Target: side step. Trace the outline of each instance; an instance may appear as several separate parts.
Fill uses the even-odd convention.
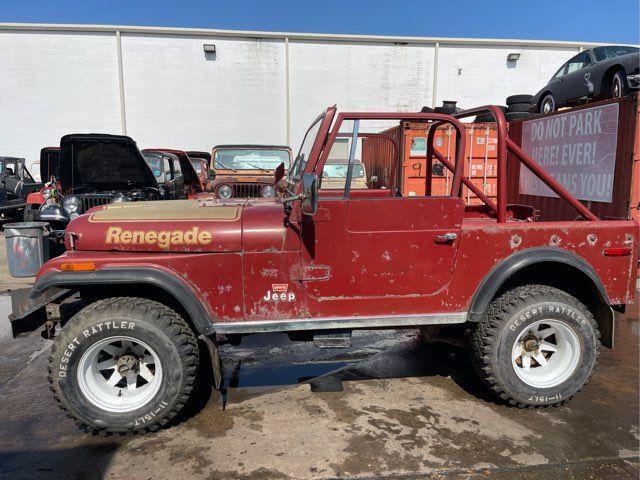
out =
[[[331,331],[324,331],[320,333],[315,333],[313,337],[314,346],[318,348],[349,348],[352,344],[351,339],[352,331],[336,330]]]

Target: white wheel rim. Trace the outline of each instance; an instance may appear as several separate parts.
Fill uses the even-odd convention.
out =
[[[615,76],[614,78],[613,93],[613,98],[619,98],[620,96],[621,89],[620,85],[620,81],[619,77]]]
[[[573,374],[577,367],[581,357],[580,341],[576,333],[566,323],[556,320],[547,319],[535,322],[521,331],[512,348],[512,365],[515,372],[520,379],[529,386],[537,388],[551,388],[564,382]]]
[[[91,346],[82,356],[78,365],[77,376],[80,389],[89,402],[101,409],[111,412],[128,412],[138,409],[150,401],[157,393],[162,381],[162,368],[159,358],[153,349],[140,340],[125,336],[115,336],[100,341]]]
[[[543,113],[548,113],[552,111],[553,111],[554,106],[554,102],[552,98],[548,97],[545,100],[543,107]]]

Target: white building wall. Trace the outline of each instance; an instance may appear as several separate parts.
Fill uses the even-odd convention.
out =
[[[462,45],[441,45],[439,51],[438,82],[436,103],[440,105],[443,100],[458,100],[458,107],[467,108],[491,103],[504,105],[506,97],[510,95],[524,93],[534,94],[543,87],[560,66],[573,55],[579,52],[578,48],[525,47],[519,46]],[[507,62],[508,53],[521,53],[518,62]]]
[[[0,28],[0,155],[23,157],[32,162],[39,158],[39,152],[42,147],[59,145],[60,137],[68,133],[89,132],[120,133],[120,120],[117,61],[115,35],[106,33],[20,32],[3,32]]]
[[[122,46],[127,133],[143,147],[153,146],[192,150],[210,150],[213,145],[223,143],[286,143],[286,126],[284,40],[149,35],[131,34],[122,36]],[[203,48],[204,43],[216,45],[217,54],[204,53]]]
[[[286,143],[288,138],[295,150],[311,121],[325,108],[336,103],[341,111],[418,111],[423,105],[434,105],[435,42],[368,39],[291,38],[288,45],[289,76],[287,101],[287,45],[285,39],[264,35],[173,34],[166,32],[125,32],[121,34],[124,102],[127,134],[134,138],[140,147],[166,147],[207,150],[218,143]],[[0,155],[21,156],[35,162],[42,147],[57,145],[62,134],[79,132],[122,133],[116,30],[99,32],[75,30],[47,31],[4,29],[0,23]],[[560,64],[578,51],[579,45],[556,46],[467,43],[455,44],[439,43],[435,105],[444,100],[457,100],[461,108],[490,103],[503,104],[507,94],[534,93],[544,85]],[[507,65],[508,53],[522,53],[516,65]],[[204,44],[216,44],[216,55],[203,53]]]

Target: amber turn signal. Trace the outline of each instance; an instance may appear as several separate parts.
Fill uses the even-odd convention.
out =
[[[95,271],[96,269],[95,263],[91,262],[80,262],[76,263],[62,263],[60,266],[60,270],[64,272],[89,271]]]

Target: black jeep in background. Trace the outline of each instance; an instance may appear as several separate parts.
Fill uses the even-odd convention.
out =
[[[27,203],[26,199],[28,194],[39,189],[41,184],[35,181],[27,169],[23,158],[9,157],[2,156],[0,159],[0,218],[20,218],[20,215]]]
[[[70,134],[61,138],[58,177],[62,196],[60,202],[42,207],[36,219],[49,222],[53,230],[61,234],[70,220],[93,207],[111,203],[148,200],[158,200],[163,198],[163,192],[133,139],[125,136],[102,134]]]
[[[612,98],[619,98],[634,90],[640,89],[640,49],[636,47],[624,46],[600,46],[580,52],[561,66],[548,83],[533,97],[531,110],[540,113],[550,113],[562,107],[575,105],[585,101]]]

